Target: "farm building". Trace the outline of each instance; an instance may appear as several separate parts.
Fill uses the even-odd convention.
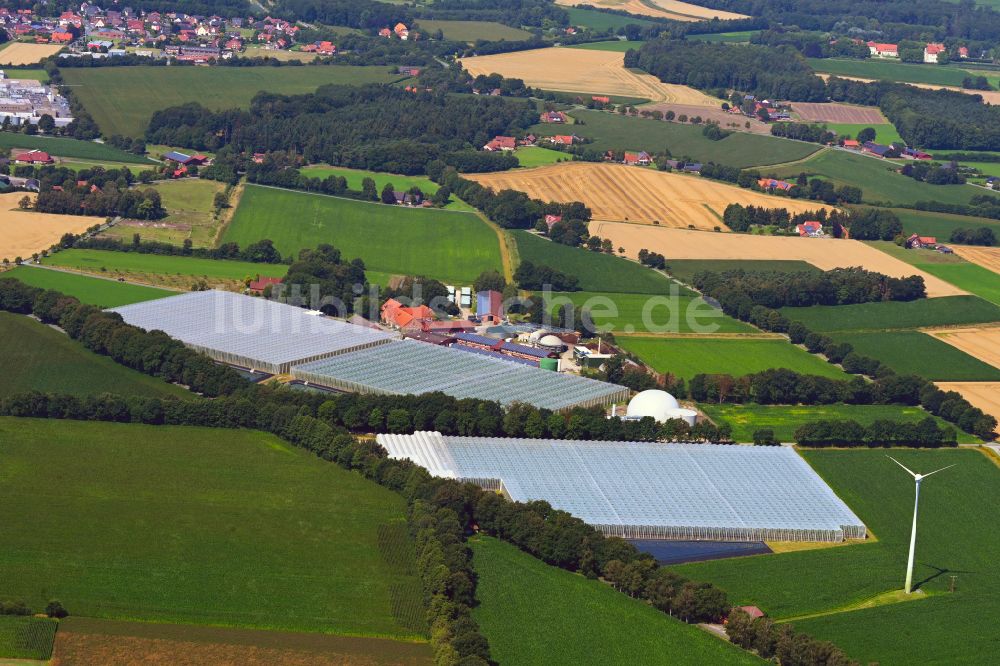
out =
[[[758,178],[758,184],[762,189],[769,190],[776,190],[789,191],[793,186],[793,184],[786,181],[769,178]]]
[[[558,509],[566,510],[607,535],[643,539],[745,541],[814,541],[835,542],[866,537],[866,526],[793,449],[785,447],[754,447],[721,445],[459,437],[444,436],[436,432],[418,432],[412,435],[379,435],[377,441],[395,459],[408,459],[426,468],[434,476],[458,479],[501,492],[514,501],[545,500]]]
[[[288,372],[291,366],[388,343],[395,337],[383,331],[354,325],[326,317],[313,315],[304,309],[270,300],[221,291],[210,290],[188,293],[114,308],[110,310],[121,315],[125,322],[146,330],[160,330],[188,346],[220,362],[275,374]]]
[[[495,138],[483,146],[483,150],[488,152],[503,151],[512,151],[516,149],[517,143],[516,139],[514,137],[506,136],[496,136]]]
[[[494,290],[477,291],[477,306],[476,313],[480,319],[489,318],[493,321],[498,322],[504,317],[503,302],[503,298],[502,293]]]
[[[878,43],[870,40],[867,44],[870,51],[870,55],[881,58],[898,58],[899,56],[897,44],[885,43]]]
[[[822,223],[818,221],[806,221],[796,226],[796,232],[802,237],[822,237],[823,234]]]
[[[458,349],[409,340],[404,340],[293,367],[290,372],[294,378],[313,384],[335,389],[371,394],[419,394],[439,391],[457,398],[474,398],[497,401],[505,405],[521,402],[556,411],[579,406],[600,406],[623,400],[629,395],[628,388],[574,375],[562,374],[534,367],[538,362],[518,360],[490,350]]]

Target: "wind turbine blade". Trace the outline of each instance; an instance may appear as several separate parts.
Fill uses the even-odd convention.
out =
[[[897,460],[891,456],[886,456],[906,471],[912,476],[916,478],[917,474],[905,466]]]
[[[923,479],[929,476],[938,472],[943,471],[951,467],[955,466],[955,464],[953,464],[923,475]]]

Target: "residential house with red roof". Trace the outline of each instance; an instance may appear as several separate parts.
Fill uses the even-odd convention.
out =
[[[806,221],[796,226],[796,232],[802,237],[810,237],[814,238],[823,236],[822,222],[817,221]]]
[[[776,190],[789,191],[793,186],[793,184],[786,181],[769,178],[760,178],[758,181],[758,185],[765,190]]]
[[[14,161],[18,163],[33,164],[50,164],[54,162],[53,158],[46,152],[34,149],[17,154],[13,156]]]
[[[512,151],[516,149],[517,142],[515,137],[507,136],[496,136],[495,138],[483,146],[483,150],[488,152],[503,151]]]
[[[653,161],[649,153],[645,151],[635,152],[625,151],[623,159],[623,164],[635,166],[635,165],[642,166],[648,166]]]
[[[941,43],[927,43],[923,53],[923,63],[938,63],[940,55],[946,52],[945,44]]]
[[[880,43],[872,41],[867,42],[871,55],[880,58],[899,58],[898,46],[897,44],[885,43]]]

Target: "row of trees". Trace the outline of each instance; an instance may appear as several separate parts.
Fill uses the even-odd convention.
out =
[[[66,248],[71,247],[82,249],[90,249],[174,256],[186,256],[222,260],[238,260],[256,263],[268,263],[273,264],[285,262],[271,240],[263,239],[241,249],[237,242],[226,242],[215,248],[194,248],[190,239],[186,239],[181,246],[159,241],[143,241],[137,233],[129,243],[121,239],[92,237],[81,238],[72,234],[64,234],[59,245]]]
[[[885,301],[909,301],[927,297],[923,277],[915,275],[904,278],[897,278],[858,267],[834,269],[822,272],[798,271],[756,271],[734,270],[719,272],[702,271],[694,276],[692,282],[697,289],[717,299],[725,311],[737,312],[758,305],[774,308],[819,305],[841,305]]]
[[[555,291],[577,291],[579,287],[579,280],[577,276],[569,275],[545,265],[539,264],[524,260],[519,265],[514,275],[514,279],[522,289],[531,290],[549,289]]]
[[[805,634],[796,632],[793,626],[787,623],[779,624],[766,616],[754,618],[741,608],[735,608],[728,616],[725,628],[727,636],[731,642],[747,650],[754,651],[762,658],[769,661],[776,660],[782,666],[802,666],[822,664],[826,666],[850,666],[856,663],[850,660],[841,649],[830,642],[817,640]]]
[[[933,185],[964,184],[966,180],[955,164],[933,164],[921,161],[921,162],[908,163],[901,168],[900,173],[913,179]]]
[[[811,447],[923,447],[932,448],[957,446],[954,428],[948,427],[939,427],[933,417],[928,416],[915,423],[889,420],[877,420],[866,426],[852,420],[822,420],[805,423],[795,430],[794,438],[798,445]]]
[[[985,227],[956,229],[951,233],[949,241],[953,243],[968,245],[991,246],[996,245],[996,237],[992,228],[983,226]]]
[[[34,209],[44,213],[109,217],[120,216],[128,218],[151,220],[166,217],[166,211],[162,204],[160,193],[156,190],[151,188],[142,191],[135,189],[119,189],[114,182],[107,183],[103,189],[94,184],[83,181],[68,187],[42,189],[35,200]]]
[[[786,208],[768,208],[734,203],[728,205],[724,211],[723,218],[724,223],[734,232],[748,232],[754,227],[774,227],[787,233],[792,233],[797,225],[806,221],[817,221],[834,228],[834,236],[838,238],[847,222],[847,215],[837,210],[829,211],[822,209],[793,214]]]

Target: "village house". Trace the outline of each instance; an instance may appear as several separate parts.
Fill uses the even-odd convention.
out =
[[[542,123],[551,123],[562,124],[568,121],[567,115],[563,112],[559,111],[548,111],[541,114],[540,119]]]
[[[796,226],[796,232],[802,237],[818,238],[823,236],[823,231],[821,222],[817,221],[806,221]]]
[[[646,151],[635,152],[625,151],[622,163],[628,165],[647,166],[652,163],[652,158]]]
[[[555,224],[562,221],[562,215],[545,214],[544,221],[548,228],[550,233]]]
[[[406,41],[409,37],[409,30],[406,25],[400,22],[401,23],[397,23],[393,30],[394,34],[400,39]]]
[[[870,40],[867,44],[872,56],[882,58],[898,58],[899,56],[897,44],[884,43],[878,43]]]
[[[574,135],[554,135],[547,140],[554,145],[572,145],[580,141],[580,138]]]
[[[602,104],[609,104],[611,100],[609,96],[592,96],[592,101]]]
[[[404,306],[398,300],[389,298],[382,306],[380,312],[380,318],[383,323],[398,328],[403,328],[415,323],[432,322],[435,318],[433,310],[425,305],[410,307]]]
[[[846,139],[843,143],[843,147],[847,149],[856,150],[860,150],[861,146],[860,142],[856,140],[852,139]]]
[[[495,138],[483,146],[483,150],[488,152],[505,151],[512,151],[516,149],[517,143],[515,137],[505,136],[496,136]]]
[[[902,152],[902,157],[915,160],[932,160],[932,155],[916,149],[910,148],[905,148]]]
[[[892,151],[892,147],[868,141],[864,143],[862,147],[862,152],[884,158]]]
[[[52,157],[46,152],[35,149],[19,153],[13,156],[14,161],[17,163],[28,164],[52,164],[54,161]]]
[[[769,178],[760,178],[757,183],[762,189],[771,191],[776,190],[789,191],[793,186],[793,184],[786,181]]]
[[[908,249],[936,249],[938,245],[936,237],[926,236],[920,236],[914,233],[905,240],[905,247]]]
[[[933,63],[935,64],[939,62],[939,55],[946,52],[945,45],[941,43],[927,43],[924,49],[923,56],[923,63]]]

